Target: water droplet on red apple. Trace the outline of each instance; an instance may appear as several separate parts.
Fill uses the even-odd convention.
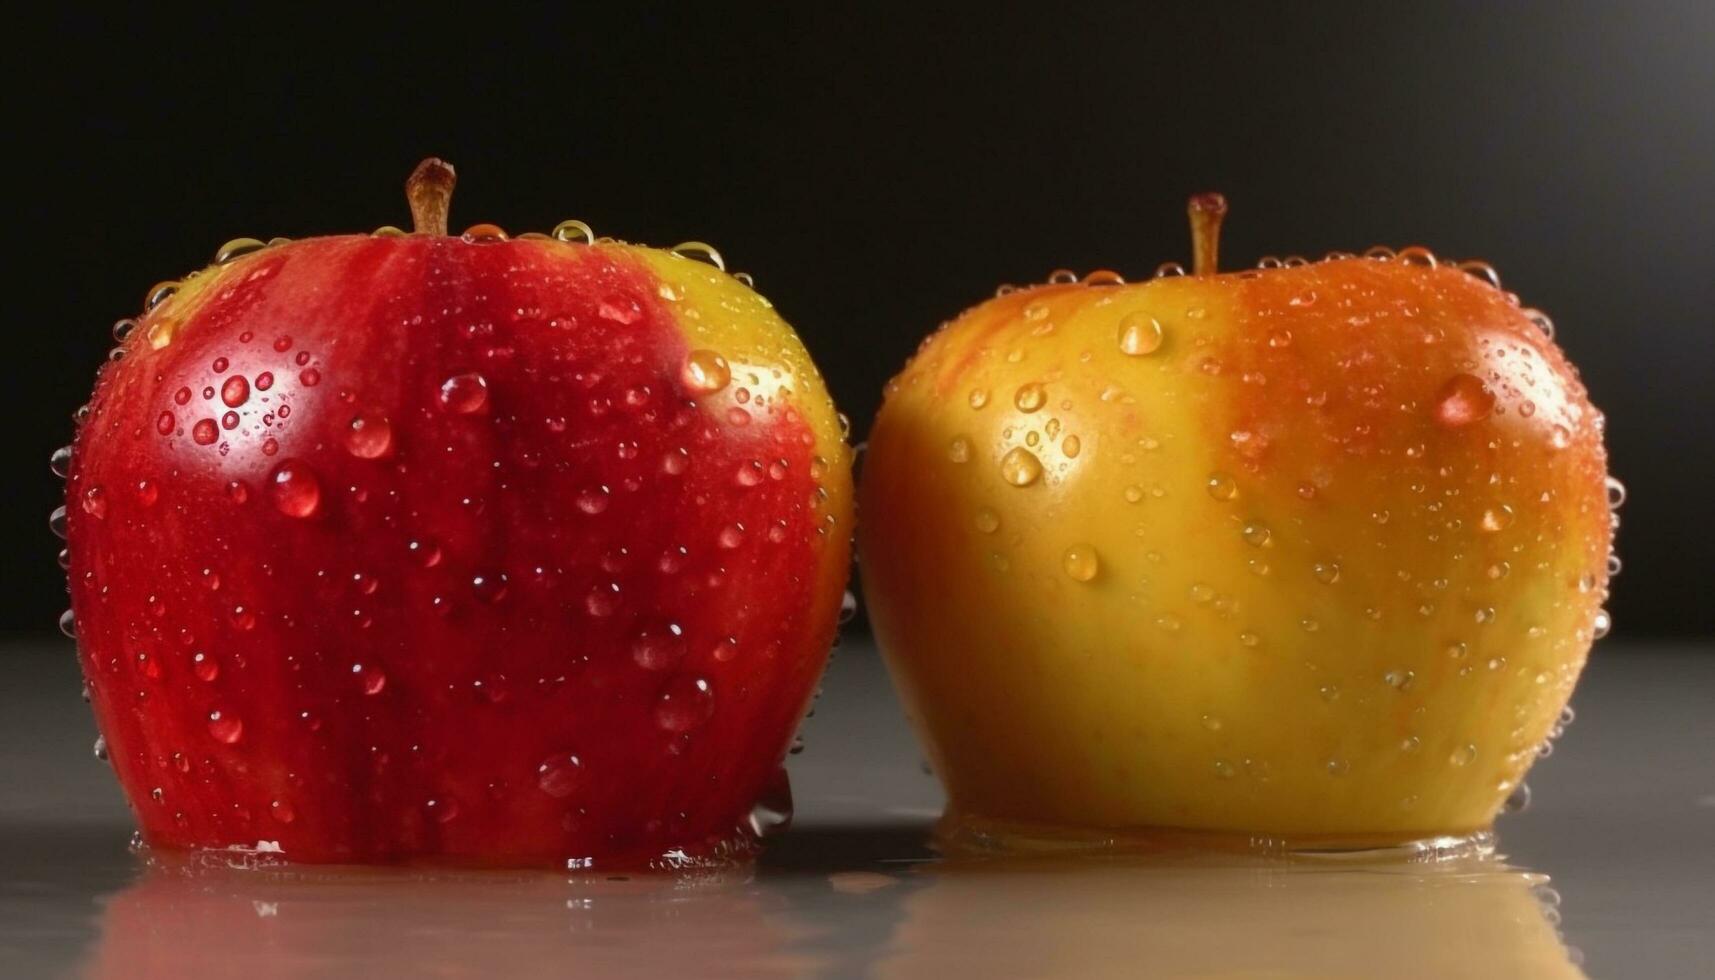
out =
[[[479,373],[465,373],[450,377],[443,382],[439,390],[439,402],[445,410],[455,414],[473,414],[483,411],[488,403],[488,386],[485,378]]]
[[[67,535],[67,511],[65,505],[57,506],[50,514],[49,527],[53,534],[63,540]]]
[[[583,763],[578,755],[570,753],[561,753],[542,760],[537,769],[537,785],[542,792],[553,798],[562,799],[569,797],[579,789],[583,780]]]
[[[197,652],[192,657],[193,674],[199,679],[206,682],[213,682],[219,675],[220,671],[219,662],[213,655],[202,652]]]
[[[714,696],[708,680],[682,675],[669,681],[657,697],[654,714],[657,724],[666,731],[677,734],[688,732],[707,722],[714,713]]]
[[[620,603],[620,589],[617,583],[609,583],[605,585],[598,585],[585,596],[585,609],[591,617],[604,618],[611,615],[617,610]]]
[[[223,429],[230,430],[236,428],[240,420],[240,416],[235,412],[229,411],[223,414],[221,422]]]
[[[58,448],[50,457],[50,469],[53,474],[63,479],[68,476],[73,454],[70,446]]]
[[[576,507],[584,514],[593,516],[603,513],[609,506],[611,491],[606,485],[588,487],[579,492],[575,500]]]
[[[1456,375],[1444,385],[1437,396],[1434,409],[1434,415],[1437,422],[1446,428],[1461,428],[1488,418],[1495,406],[1495,396],[1485,383],[1471,374],[1461,373]]]
[[[384,670],[373,664],[355,663],[352,667],[352,673],[356,675],[363,694],[367,696],[374,696],[383,692],[387,684],[388,678]]]
[[[718,536],[718,544],[725,549],[735,549],[741,546],[745,538],[745,530],[742,524],[734,523],[728,525],[722,529]]]
[[[234,503],[243,504],[249,500],[249,488],[243,481],[235,480],[228,483],[226,489],[227,495]]]
[[[71,609],[67,609],[59,617],[58,624],[60,631],[68,638],[76,639],[77,634],[74,614]]]
[[[633,639],[631,650],[633,659],[639,666],[649,670],[666,670],[676,666],[683,658],[685,651],[685,643],[681,626],[672,623],[642,627]]]
[[[221,387],[221,398],[224,404],[232,408],[240,407],[248,400],[250,392],[250,385],[247,379],[241,374],[236,374],[228,377]]]
[[[289,802],[282,800],[275,800],[270,802],[270,813],[273,819],[283,824],[290,824],[295,821],[295,809]]]
[[[1484,509],[1480,519],[1480,525],[1483,530],[1491,533],[1498,532],[1507,528],[1513,523],[1515,515],[1511,507],[1505,504],[1498,504]]]
[[[82,497],[82,508],[85,513],[97,519],[104,519],[107,513],[107,502],[105,492],[101,486],[97,485],[87,488]]]
[[[841,606],[837,620],[838,624],[843,625],[848,623],[854,619],[858,611],[858,602],[855,594],[848,590],[843,593]]]
[[[439,564],[442,558],[442,549],[436,540],[432,538],[417,538],[407,543],[407,552],[424,568],[432,568]]]
[[[306,463],[293,459],[289,459],[276,466],[270,478],[270,490],[276,508],[284,515],[296,518],[311,518],[318,512],[321,499],[321,488],[318,478]]]
[[[388,454],[392,444],[392,431],[390,422],[385,416],[370,412],[356,414],[348,423],[344,438],[346,448],[351,455],[363,459],[378,459]]]
[[[471,580],[472,590],[477,599],[486,604],[496,604],[504,599],[508,590],[508,578],[504,573],[491,570],[475,573]]]
[[[207,726],[209,733],[218,741],[229,745],[238,742],[242,737],[244,727],[241,719],[229,712],[217,710],[209,713]]]
[[[196,422],[192,429],[193,440],[200,445],[209,445],[215,442],[219,437],[219,428],[214,418],[206,418]]]
[[[187,404],[192,396],[192,390],[188,387],[182,387],[174,394],[174,402],[181,406]]]

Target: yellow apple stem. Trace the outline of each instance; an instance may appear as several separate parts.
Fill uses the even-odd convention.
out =
[[[450,203],[456,180],[454,168],[443,160],[431,157],[424,160],[416,167],[406,182],[406,192],[413,220],[414,233],[438,236],[447,236]]]
[[[1188,205],[1193,251],[1193,275],[1215,274],[1218,269],[1218,259],[1220,228],[1227,209],[1225,197],[1218,193],[1203,193],[1191,197]]]

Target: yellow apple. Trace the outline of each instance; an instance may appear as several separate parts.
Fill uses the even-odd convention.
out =
[[[1228,275],[1213,271],[1222,200],[1210,194],[1192,200],[1196,271],[1129,285],[1106,273],[997,294],[934,333],[891,384],[870,438],[860,494],[862,572],[873,625],[908,712],[949,795],[949,828],[1214,831],[1302,846],[1370,846],[1486,830],[1557,724],[1593,640],[1603,632],[1612,525],[1601,417],[1537,312],[1522,308],[1482,263],[1448,264],[1420,248],[1276,263]]]

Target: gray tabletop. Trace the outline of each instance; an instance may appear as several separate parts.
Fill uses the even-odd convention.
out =
[[[1715,725],[1715,650],[1706,645],[1601,646],[1574,700],[1579,719],[1530,777],[1535,803],[1499,826],[1504,861],[1382,866],[1187,856],[1101,861],[938,860],[925,839],[942,799],[924,771],[872,647],[857,638],[838,651],[803,754],[791,759],[798,819],[753,868],[689,878],[571,878],[558,874],[152,865],[127,852],[131,823],[110,771],[90,757],[93,728],[66,643],[41,641],[0,646],[0,974],[15,977],[826,976],[1233,977],[1708,977],[1715,955]]]

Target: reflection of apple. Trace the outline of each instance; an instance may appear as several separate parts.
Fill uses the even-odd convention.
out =
[[[177,980],[201,977],[244,977],[250,980],[314,976],[430,977],[601,977],[628,976],[795,975],[804,959],[790,950],[798,934],[762,888],[730,876],[701,881],[649,875],[627,880],[574,880],[543,873],[512,875],[490,872],[424,877],[388,869],[279,870],[149,867],[140,880],[109,900],[100,919],[99,936],[82,974],[97,980]]]
[[[1009,825],[1200,829],[1352,845],[1487,828],[1557,722],[1594,637],[1602,633],[1611,527],[1600,414],[1535,315],[1483,277],[1438,261],[1421,249],[1213,275],[1218,198],[1194,201],[1198,271],[1120,286],[1110,274],[1005,293],[970,310],[930,339],[893,383],[871,434],[862,487],[861,567],[878,640],[950,799],[950,815]]]
[[[629,862],[720,848],[784,775],[779,767],[827,654],[848,569],[849,457],[832,403],[799,340],[762,297],[722,270],[706,245],[669,252],[597,240],[579,223],[512,240],[491,225],[446,235],[451,169],[431,160],[408,185],[420,231],[229,245],[213,267],[156,291],[100,377],[69,457],[69,562],[76,635],[110,757],[149,843],[162,847],[276,846],[293,861],[374,861],[425,857],[530,864],[589,858]]]
[[[1413,978],[1504,977],[1537,980],[1574,980],[1583,976],[1563,944],[1538,888],[1543,879],[1485,861],[1353,869],[1284,864],[1226,863],[1081,864],[1071,869],[1041,859],[1027,862],[984,862],[924,869],[925,884],[905,896],[905,917],[888,944],[888,958],[873,971],[877,977],[976,976],[1081,977],[1224,977]]]

